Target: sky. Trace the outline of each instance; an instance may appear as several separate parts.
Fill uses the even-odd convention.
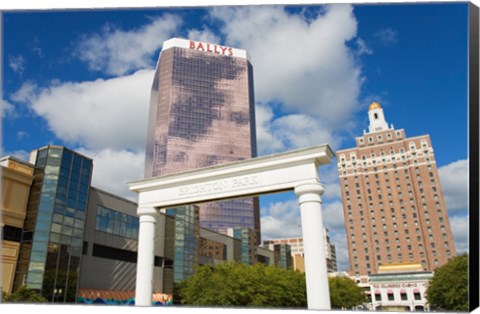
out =
[[[457,253],[468,252],[468,104],[467,94],[468,72],[468,4],[463,2],[439,3],[288,5],[173,7],[114,9],[4,11],[2,17],[2,156],[11,155],[26,159],[31,150],[50,144],[66,146],[92,158],[94,162],[93,186],[135,200],[137,196],[129,191],[126,183],[143,177],[147,115],[154,69],[164,40],[176,36],[248,50],[254,69],[257,142],[259,156],[328,143],[334,151],[355,146],[355,136],[361,136],[368,127],[367,106],[373,101],[379,102],[384,110],[387,122],[397,129],[404,129],[408,137],[430,134],[456,245]],[[300,215],[294,192],[261,196],[261,227],[263,240],[301,236]],[[339,271],[348,270],[348,255],[336,159],[319,169],[320,179],[327,188],[323,196],[323,220],[336,246]]]

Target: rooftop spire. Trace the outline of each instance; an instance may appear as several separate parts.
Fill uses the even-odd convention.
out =
[[[369,107],[368,112],[370,122],[369,129],[369,133],[378,132],[384,131],[389,129],[388,124],[385,120],[383,110],[379,103],[375,102],[372,102]]]

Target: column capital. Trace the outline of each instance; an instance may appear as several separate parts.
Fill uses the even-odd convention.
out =
[[[308,193],[312,193],[320,195],[322,195],[325,189],[323,184],[322,184],[318,182],[309,182],[307,183],[302,183],[295,186],[294,191],[296,195],[300,197],[302,195]]]
[[[158,210],[153,207],[145,206],[139,206],[137,209],[137,214],[139,217],[146,216],[154,216],[154,217],[158,215]]]
[[[310,202],[314,202],[321,203],[321,196],[323,193],[324,189],[323,185],[318,182],[308,182],[306,183],[302,183],[296,186],[294,190],[296,195],[297,195],[300,206],[304,203]]]

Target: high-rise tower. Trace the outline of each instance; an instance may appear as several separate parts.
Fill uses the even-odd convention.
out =
[[[145,169],[145,177],[157,176],[249,158],[256,156],[256,145],[253,84],[253,69],[246,51],[219,45],[174,38],[164,42],[156,70],[151,93]],[[200,223],[202,227],[227,232],[227,228],[247,227],[256,231],[259,240],[260,228],[257,198],[242,199],[204,204],[200,205]]]
[[[364,132],[363,136],[356,138],[356,147],[337,151],[337,158],[349,254],[350,270],[351,275],[368,275],[377,273],[379,265],[407,262],[420,262],[424,269],[431,271],[444,264],[452,257],[456,255],[455,248],[439,178],[432,145],[428,134],[406,139],[404,129],[396,130],[387,124],[383,110],[378,103],[374,102],[369,107],[368,115],[370,123],[368,132]]]

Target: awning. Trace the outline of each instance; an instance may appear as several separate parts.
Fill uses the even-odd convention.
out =
[[[416,293],[420,293],[419,289],[414,289],[413,292]]]
[[[387,294],[393,294],[393,290],[389,289],[388,291],[387,289]]]
[[[381,294],[379,290],[377,290],[376,289],[375,294]]]
[[[402,294],[406,294],[407,293],[405,289],[401,289],[400,292]]]
[[[90,304],[94,303],[113,304],[134,304],[135,295],[135,291],[106,290],[96,289],[90,289],[80,288],[77,295],[77,302]],[[167,294],[159,293],[153,293],[152,298],[152,303],[159,305],[166,305],[172,304],[172,296]]]

